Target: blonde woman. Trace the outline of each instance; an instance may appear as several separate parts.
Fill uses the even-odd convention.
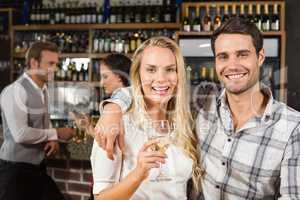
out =
[[[96,200],[114,199],[119,200],[125,199],[138,200],[160,200],[166,199],[170,200],[187,199],[186,194],[187,182],[191,177],[196,187],[197,187],[200,175],[196,150],[196,140],[191,128],[192,124],[187,97],[186,80],[183,57],[176,43],[170,39],[165,37],[155,37],[146,41],[138,48],[133,57],[130,74],[130,78],[132,87],[133,101],[132,107],[123,116],[123,120],[125,135],[125,151],[123,157],[119,151],[116,151],[114,160],[108,159],[105,152],[95,142],[93,148],[91,158],[94,182],[93,192]],[[157,141],[148,141],[147,132],[143,127],[145,123],[157,120],[166,120],[176,124],[176,129],[173,134],[178,142],[168,149],[167,154],[157,151],[149,151],[149,147]],[[165,163],[167,157],[167,164],[172,164],[174,169],[172,180],[160,182],[152,182],[149,177],[149,174],[159,167],[159,163]]]

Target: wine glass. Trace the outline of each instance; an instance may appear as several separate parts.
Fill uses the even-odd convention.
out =
[[[174,126],[167,120],[155,120],[157,121],[153,121],[149,122],[148,130],[147,132],[149,141],[150,140],[156,140],[159,142],[154,144],[149,148],[153,151],[159,151],[163,153],[165,153],[171,143],[171,134],[173,131]],[[164,168],[162,163],[160,163],[159,172],[157,176],[153,181],[169,181],[173,179],[168,175],[168,171],[166,167],[165,166]]]
[[[83,114],[76,113],[72,112],[74,113],[72,114],[74,119],[73,123],[73,127],[75,130],[75,134],[73,138],[73,142],[77,143],[78,144],[85,142],[86,142],[87,138],[86,135],[87,129],[89,125],[89,123],[87,118],[88,117]]]

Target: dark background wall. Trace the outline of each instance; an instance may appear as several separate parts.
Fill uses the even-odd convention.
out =
[[[300,0],[286,0],[286,21],[287,41],[286,60],[286,64],[288,68],[288,80],[287,84],[288,90],[288,105],[300,111],[300,27],[299,23],[300,15]]]

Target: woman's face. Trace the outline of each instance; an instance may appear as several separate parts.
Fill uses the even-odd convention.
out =
[[[174,93],[177,85],[177,71],[176,60],[174,55],[171,50],[166,48],[154,47],[147,47],[144,51],[141,60],[140,71],[140,76],[142,85],[142,89],[144,93],[144,97],[146,101],[151,104],[156,104],[167,103],[170,99]]]
[[[106,94],[112,95],[113,91],[121,87],[123,87],[123,84],[120,77],[111,70],[107,65],[103,64],[101,64],[100,75],[101,77],[100,86],[104,88]]]

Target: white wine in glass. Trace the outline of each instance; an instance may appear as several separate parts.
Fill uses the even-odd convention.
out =
[[[173,132],[173,128],[172,123],[171,123],[167,120],[157,120],[155,121],[151,121],[148,127],[148,132],[147,132],[149,141],[150,140],[156,140],[159,142],[154,144],[149,148],[153,151],[159,151],[163,153],[165,153],[169,146],[171,142],[171,133]],[[173,179],[167,174],[167,172],[162,171],[162,163],[160,163],[159,173],[158,176],[152,181],[169,181]]]

